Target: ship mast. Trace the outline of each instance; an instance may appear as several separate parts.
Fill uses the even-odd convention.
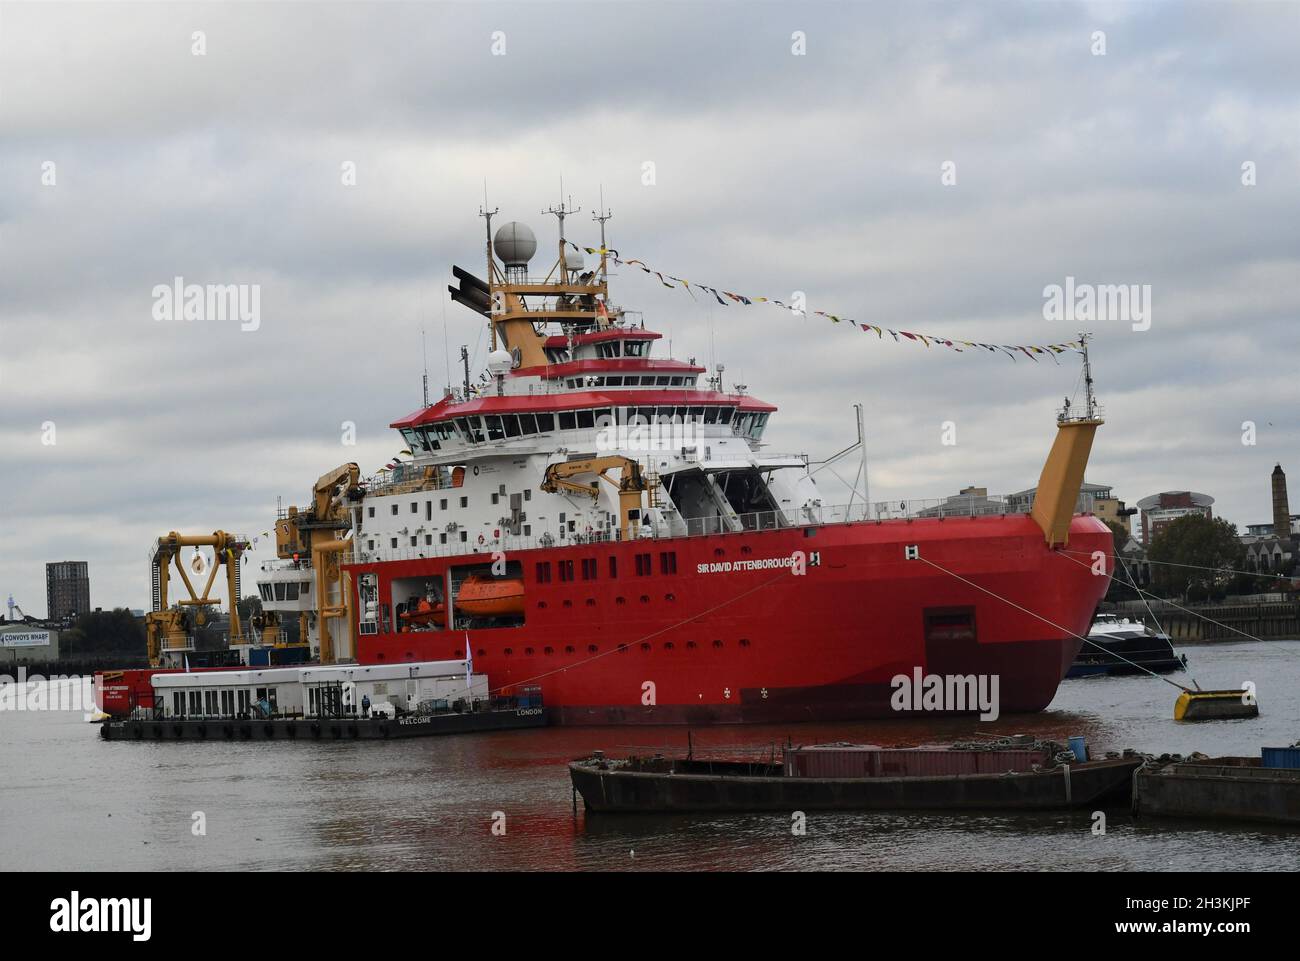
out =
[[[1087,332],[1080,332],[1079,337],[1083,368],[1083,373],[1085,385],[1085,418],[1094,420],[1096,413],[1096,406],[1093,381],[1088,350],[1088,340],[1091,335]]]
[[[567,215],[580,212],[581,208],[573,206],[571,196],[567,208],[564,200],[557,206],[549,208],[541,213],[556,216],[559,230],[558,248],[559,256],[558,266],[560,271],[559,283],[564,284],[568,283],[566,253],[565,248],[566,242],[564,222]]]
[[[479,216],[485,218],[486,246],[487,274],[489,286],[493,283],[494,265],[493,236],[491,226],[492,217],[499,212],[499,208],[494,208],[489,211],[486,207],[486,187],[485,190],[485,203],[479,210]],[[495,350],[497,345],[497,336],[496,325],[489,318],[489,324],[491,340],[491,350]],[[495,309],[495,302],[491,305],[491,309]]]
[[[608,220],[612,218],[612,212],[604,207],[603,200],[603,186],[600,192],[601,209],[599,213],[593,212],[592,219],[599,223],[600,237],[600,276],[602,285],[607,285],[607,251],[605,225]]]

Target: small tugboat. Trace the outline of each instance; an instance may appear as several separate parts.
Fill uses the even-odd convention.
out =
[[[820,745],[785,749],[780,763],[662,757],[608,760],[601,753],[569,763],[572,784],[590,812],[611,813],[743,812],[811,810],[1047,810],[1094,806],[1107,801],[1129,802],[1133,774],[1146,760],[1130,751],[1101,760],[1076,762],[1075,755],[1053,742],[1035,742],[1029,738],[1014,738],[978,745],[958,745],[951,748],[886,749],[870,745]]]
[[[1287,748],[1262,748],[1260,757],[1207,757],[1203,755],[1161,758],[1139,771],[1134,780],[1133,808],[1136,814],[1155,816],[1258,821],[1300,826],[1300,745]]]
[[[1099,614],[1088,633],[1088,641],[1079,652],[1066,675],[1067,679],[1100,675],[1127,675],[1141,673],[1163,674],[1185,669],[1187,663],[1186,657],[1177,655],[1168,636],[1151,630],[1139,621],[1113,614]]]

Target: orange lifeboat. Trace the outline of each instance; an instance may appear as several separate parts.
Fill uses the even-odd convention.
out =
[[[441,602],[434,603],[426,598],[422,598],[414,610],[406,610],[399,616],[406,625],[426,625],[432,623],[440,626],[445,624],[446,616],[445,605]]]
[[[524,614],[524,587],[521,579],[485,577],[476,574],[468,576],[462,584],[456,599],[456,605],[458,609],[472,615],[485,617],[518,616]]]

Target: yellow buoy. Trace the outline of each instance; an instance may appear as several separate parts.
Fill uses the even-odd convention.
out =
[[[1259,712],[1253,691],[1246,689],[1202,691],[1184,690],[1175,703],[1174,716],[1175,721],[1189,721],[1250,718],[1258,716]]]

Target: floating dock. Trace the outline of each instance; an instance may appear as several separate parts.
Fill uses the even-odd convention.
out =
[[[1049,810],[1096,806],[1107,801],[1128,802],[1133,774],[1145,761],[1140,755],[1050,766],[1033,763],[1026,752],[997,752],[1004,757],[977,758],[984,752],[913,749],[836,751],[844,757],[832,758],[828,751],[808,748],[787,752],[784,763],[657,758],[610,761],[598,755],[569,764],[572,785],[591,812],[627,813],[908,810]],[[830,776],[816,776],[841,766]],[[954,773],[959,770],[984,773]]]
[[[1133,808],[1135,813],[1148,816],[1241,820],[1300,825],[1300,767],[1265,767],[1265,759],[1245,757],[1220,757],[1189,760],[1161,766],[1147,765],[1134,778]],[[1265,755],[1278,749],[1264,749]]]

